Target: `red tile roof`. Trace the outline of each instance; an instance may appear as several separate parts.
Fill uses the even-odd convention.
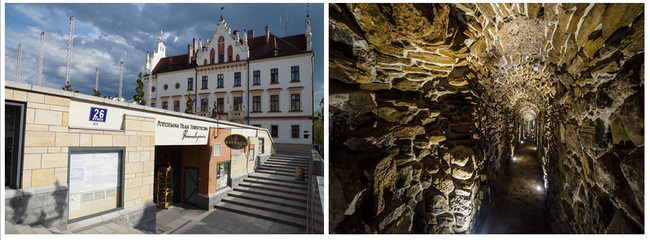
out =
[[[190,68],[190,65],[188,63],[188,54],[182,54],[184,55],[179,55],[166,57],[161,59],[156,66],[152,72],[154,74],[167,72],[184,69]],[[172,68],[170,69],[169,65],[172,65]]]

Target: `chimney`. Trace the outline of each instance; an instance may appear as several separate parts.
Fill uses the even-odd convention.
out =
[[[250,29],[252,30],[248,30],[247,33],[247,38],[249,39],[253,39],[254,37],[254,29]]]
[[[191,64],[191,60],[194,54],[193,48],[192,45],[188,44],[188,65]],[[195,38],[194,40],[196,40]],[[170,60],[171,62],[171,59]]]
[[[270,36],[270,30],[268,26],[265,26],[265,41],[266,39],[265,43],[268,44],[270,39],[269,40]]]

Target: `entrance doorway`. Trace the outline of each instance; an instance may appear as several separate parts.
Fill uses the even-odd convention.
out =
[[[198,168],[190,167],[185,167],[184,178],[183,202],[189,204],[196,205],[196,198],[198,191]]]

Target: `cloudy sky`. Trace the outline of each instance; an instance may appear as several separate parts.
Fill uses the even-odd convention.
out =
[[[60,89],[64,85],[69,32],[70,16],[75,16],[71,72],[70,80],[73,88],[78,89],[85,94],[92,95],[95,82],[95,69],[99,67],[99,88],[103,96],[114,96],[118,94],[120,62],[124,60],[123,89],[123,97],[130,98],[135,95],[136,81],[139,73],[144,71],[144,65],[147,51],[152,52],[156,47],[156,43],[162,29],[167,49],[166,55],[169,56],[187,53],[187,46],[195,38],[211,37],[220,19],[221,7],[225,7],[223,16],[231,30],[255,29],[255,36],[261,36],[264,32],[264,28],[267,24],[273,34],[285,37],[285,24],[280,25],[280,15],[283,23],[288,16],[288,35],[304,34],[307,4],[303,3],[285,4],[246,4],[204,3],[184,4],[162,3],[135,4],[121,3],[95,4],[73,3],[4,3],[4,17],[3,25],[4,57],[4,80],[15,81],[17,61],[18,45],[22,43],[22,52],[20,82],[36,84],[39,55],[40,33],[45,30],[44,55],[42,75],[42,86]],[[324,20],[322,3],[310,3],[309,11],[312,22],[312,37],[315,56],[314,85],[314,109],[318,109],[318,105],[323,96],[323,58]]]

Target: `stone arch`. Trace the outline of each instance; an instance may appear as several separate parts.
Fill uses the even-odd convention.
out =
[[[233,49],[231,45],[229,45],[228,48],[228,56],[227,54],[228,58],[228,62],[232,61]]]

